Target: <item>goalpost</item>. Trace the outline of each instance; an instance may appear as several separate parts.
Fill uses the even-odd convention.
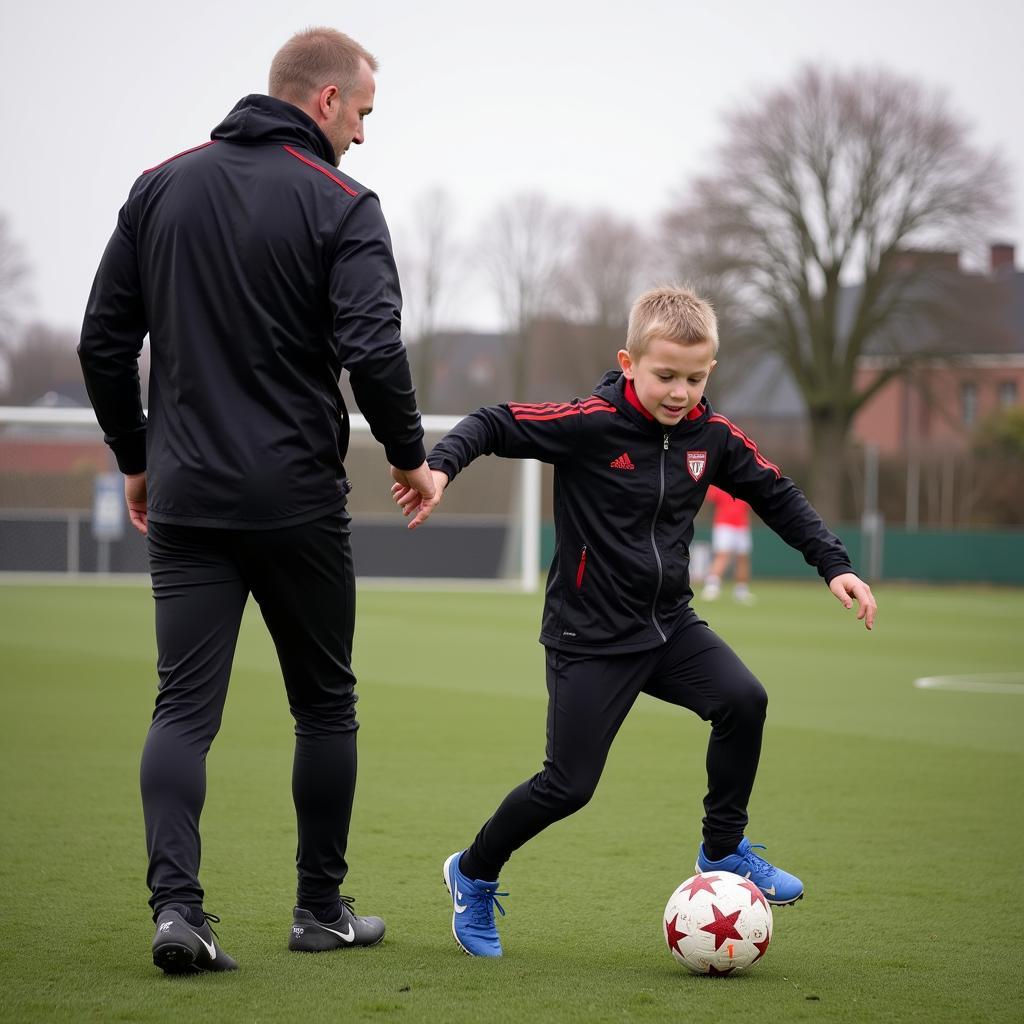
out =
[[[390,482],[383,449],[372,437],[364,416],[350,415],[351,441],[345,464],[353,489],[348,499],[357,576],[362,580],[421,585],[501,586],[533,593],[539,585],[541,548],[541,464],[532,460],[481,459],[461,477],[438,511],[421,529],[411,533],[390,496]],[[114,578],[127,573],[145,572],[145,546],[123,518],[115,464],[103,441],[91,408],[0,407],[0,574]],[[422,417],[427,450],[461,418],[426,414]]]

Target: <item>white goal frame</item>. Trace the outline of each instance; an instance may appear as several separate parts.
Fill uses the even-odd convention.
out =
[[[510,512],[510,522],[520,535],[518,576],[509,578],[508,583],[517,589],[531,593],[537,590],[540,577],[541,531],[541,463],[534,460],[517,460],[519,476],[518,507]],[[92,408],[61,408],[0,406],[0,426],[48,426],[89,427],[100,431]],[[423,415],[421,419],[425,432],[444,433],[456,425],[462,417]],[[371,435],[366,418],[355,413],[349,417],[352,434]],[[447,580],[416,579],[419,585],[451,582]],[[482,580],[458,580],[461,585],[499,582]]]

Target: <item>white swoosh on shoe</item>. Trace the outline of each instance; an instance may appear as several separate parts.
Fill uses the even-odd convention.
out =
[[[326,930],[337,936],[345,942],[352,942],[355,936],[354,929],[350,922],[344,933],[323,925],[320,926]]]
[[[197,932],[190,928],[189,930],[196,936],[206,949],[212,961],[216,959],[216,947],[214,943],[208,942]]]
[[[454,901],[453,899],[455,913],[459,914],[463,913],[467,909],[467,905],[461,905],[458,900],[465,898],[456,886],[454,894]]]

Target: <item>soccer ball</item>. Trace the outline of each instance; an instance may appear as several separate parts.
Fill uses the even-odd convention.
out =
[[[670,951],[679,963],[698,974],[723,975],[752,966],[764,955],[770,942],[773,925],[771,909],[759,888],[750,880],[729,872],[711,871],[694,875],[678,887],[668,901],[663,920],[663,932]]]

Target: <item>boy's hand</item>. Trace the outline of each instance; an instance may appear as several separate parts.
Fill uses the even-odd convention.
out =
[[[859,605],[857,620],[864,620],[867,629],[872,630],[877,609],[877,605],[871,590],[869,586],[853,573],[844,573],[832,579],[829,585],[830,590],[847,609],[852,607],[853,600],[857,601]]]
[[[445,488],[449,481],[447,474],[438,470],[429,470],[430,479],[432,484],[432,492],[429,496],[425,494],[423,487],[416,487],[410,478],[410,474],[392,467],[391,472],[396,482],[392,487],[392,495],[406,517],[415,512],[415,516],[408,525],[408,529],[414,529],[427,519],[440,502]]]

